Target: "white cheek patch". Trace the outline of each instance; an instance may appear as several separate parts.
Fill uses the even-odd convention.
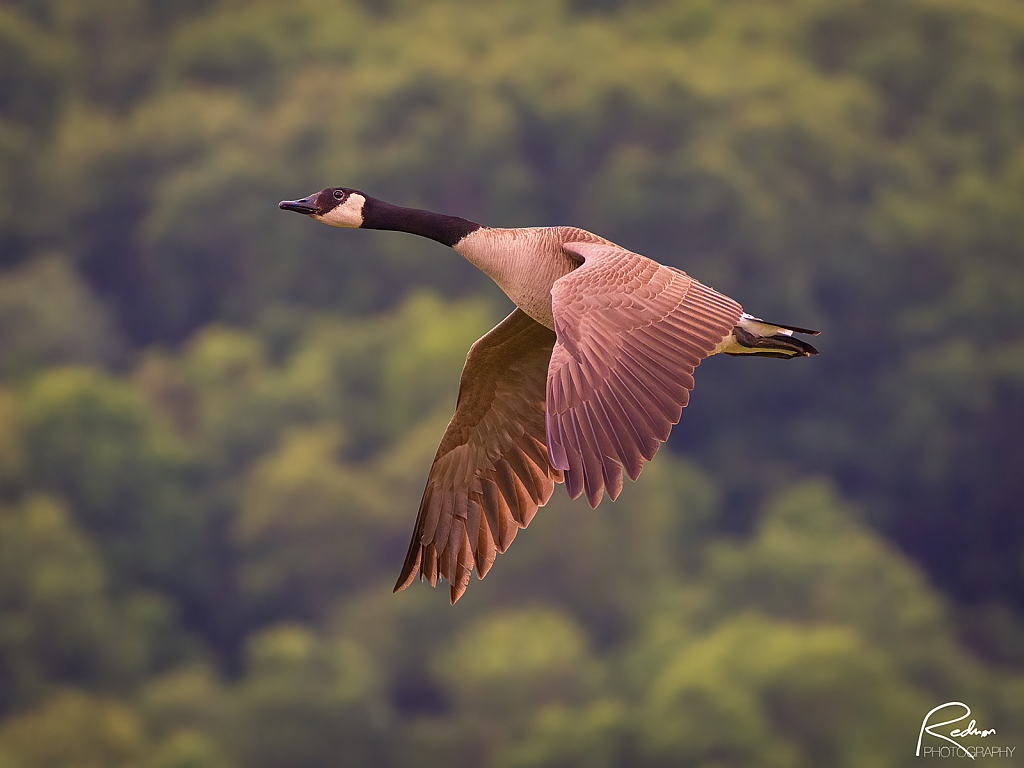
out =
[[[322,222],[332,226],[343,227],[361,227],[363,219],[363,206],[366,199],[361,195],[353,193],[343,202],[319,218]]]

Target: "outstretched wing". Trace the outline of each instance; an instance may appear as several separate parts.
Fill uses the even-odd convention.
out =
[[[592,507],[598,506],[605,488],[614,500],[622,488],[622,468],[635,480],[641,470],[643,459],[650,460],[678,421],[693,386],[693,370],[731,331],[743,312],[739,304],[677,270],[611,244],[574,242],[563,245],[565,250],[585,260],[582,266],[557,280],[552,288],[553,312],[557,340],[552,353],[546,385],[546,417],[547,443],[552,466],[564,470],[567,489],[574,499],[584,490]]]
[[[472,345],[462,374],[456,411],[440,443],[427,480],[407,557],[395,588],[396,592],[411,584],[417,573],[435,586],[439,574],[449,581],[453,605],[465,590],[474,566],[480,579],[484,577],[499,552],[504,552],[520,528],[526,528],[539,507],[546,503],[563,474],[549,464],[544,425],[545,381],[555,334],[517,308],[505,320]]]

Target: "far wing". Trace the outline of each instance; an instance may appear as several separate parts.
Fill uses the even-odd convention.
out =
[[[449,581],[453,605],[466,589],[474,566],[482,579],[499,553],[505,551],[520,528],[526,528],[539,507],[546,503],[563,474],[549,465],[544,423],[545,379],[556,334],[517,309],[471,347],[462,375],[456,411],[443,436],[428,477],[407,557],[395,588],[396,592],[410,585],[418,572],[434,586],[439,574]]]
[[[596,507],[606,489],[613,500],[622,489],[622,468],[634,480],[678,421],[694,383],[692,374],[699,363],[729,334],[743,312],[739,304],[677,270],[611,244],[572,242],[562,247],[585,261],[580,267],[557,280],[552,288],[553,312],[557,341],[553,349],[546,385],[546,419],[547,443],[552,466],[564,470],[567,490],[574,499],[585,491],[591,506]]]

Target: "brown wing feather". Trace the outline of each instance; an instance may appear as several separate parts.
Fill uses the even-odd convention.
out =
[[[519,528],[527,526],[539,507],[549,500],[556,482],[562,482],[562,472],[549,465],[544,420],[545,382],[555,334],[518,309],[472,346],[462,374],[456,410],[437,451],[426,484],[408,554],[395,587],[396,592],[411,584],[418,572],[434,586],[439,575],[450,583],[452,604],[464,593],[473,570],[483,579],[498,552],[505,552]]]
[[[562,246],[585,264],[556,281],[552,290],[553,310],[557,340],[552,353],[546,388],[547,444],[553,467],[563,470],[568,493],[574,498],[585,492],[591,505],[597,507],[606,489],[613,500],[622,488],[622,468],[635,480],[645,459],[650,460],[679,419],[693,387],[693,370],[731,331],[743,312],[739,304],[678,271],[611,244],[575,242]]]

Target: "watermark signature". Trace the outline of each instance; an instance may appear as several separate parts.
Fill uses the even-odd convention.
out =
[[[947,702],[934,708],[926,714],[922,722],[915,755],[930,757],[969,757],[973,760],[979,757],[1012,757],[1016,747],[969,745],[960,740],[966,737],[976,736],[983,739],[996,734],[996,729],[978,729],[976,719],[971,719],[966,727],[952,729],[947,733],[938,731],[939,728],[961,722],[971,715],[971,707],[961,702]],[[933,723],[932,718],[948,717],[949,713],[937,714],[948,708],[958,708],[962,711],[959,716]],[[943,745],[923,744],[924,738],[926,734],[948,743]]]

